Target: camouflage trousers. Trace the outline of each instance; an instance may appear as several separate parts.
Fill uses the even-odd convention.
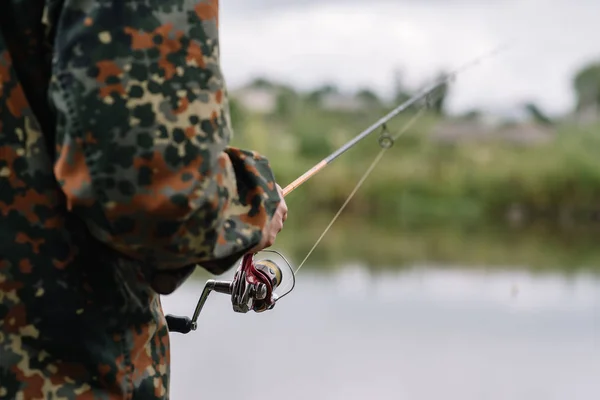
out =
[[[142,304],[138,302],[144,297],[137,296],[137,301],[130,303],[128,310],[116,308],[117,304],[124,304],[104,299],[102,307],[95,301],[70,299],[65,291],[61,297],[58,291],[41,302],[31,298],[25,303],[16,296],[18,283],[3,281],[0,272],[0,310],[7,309],[0,323],[0,399],[39,400],[77,399],[133,400],[137,399],[168,400],[170,363],[169,334],[158,295],[150,291]],[[45,287],[51,292],[60,286],[50,284]],[[79,301],[76,306],[68,300]]]

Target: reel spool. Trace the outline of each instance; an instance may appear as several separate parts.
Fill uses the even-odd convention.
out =
[[[230,295],[233,309],[237,313],[246,313],[252,310],[258,313],[273,309],[277,301],[278,301],[293,290],[295,286],[295,274],[290,264],[279,252],[272,250],[263,250],[263,252],[272,253],[273,257],[266,259],[255,260],[255,255],[249,253],[243,257],[238,268],[235,273],[232,281],[208,280],[199,299],[192,318],[169,315],[166,316],[169,331],[186,334],[197,329],[197,319],[211,291]],[[289,276],[292,282],[282,286],[283,280]],[[284,275],[282,267],[287,270]],[[276,258],[277,262],[271,259]]]

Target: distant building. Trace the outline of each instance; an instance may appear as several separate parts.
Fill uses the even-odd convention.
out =
[[[270,114],[276,112],[280,89],[276,86],[262,86],[248,85],[241,88],[230,91],[230,96],[235,99],[246,109],[252,112],[264,114]],[[354,95],[334,92],[336,93],[324,93],[319,96],[319,104],[323,109],[332,111],[355,112],[371,107],[371,103],[364,99]]]
[[[481,140],[503,140],[509,142],[530,145],[544,143],[553,139],[555,131],[552,128],[538,124],[525,121],[517,122],[510,122],[494,116],[488,115],[483,115],[471,120],[445,120],[441,122],[434,128],[431,139],[451,143],[462,141]]]
[[[359,111],[364,109],[370,106],[366,101],[357,97],[356,96],[338,93],[328,93],[323,95],[322,95],[320,103],[323,108],[327,110],[334,111],[345,111],[350,112]]]
[[[247,86],[237,90],[230,92],[230,96],[240,102],[243,107],[249,111],[264,114],[270,114],[275,112],[277,105],[278,91],[274,88],[268,88]]]

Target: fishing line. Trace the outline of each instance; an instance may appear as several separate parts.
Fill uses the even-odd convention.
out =
[[[272,309],[278,300],[290,293],[295,286],[295,276],[329,231],[340,215],[380,161],[387,150],[393,146],[395,140],[405,133],[423,114],[431,104],[431,97],[435,95],[435,90],[447,87],[457,74],[461,73],[506,48],[504,46],[478,57],[464,65],[438,82],[422,90],[394,109],[386,115],[307,171],[282,190],[285,197],[359,142],[379,128],[382,128],[379,144],[381,149],[326,228],[295,271],[281,254],[272,250],[263,250],[279,256],[283,262],[279,263],[270,259],[254,259],[254,254],[245,254],[231,281],[211,280],[207,281],[191,318],[167,314],[166,319],[169,331],[185,334],[198,328],[197,319],[210,293],[214,292],[230,295],[233,310],[240,313],[246,313],[250,311],[261,312]],[[425,99],[424,103],[406,124],[402,126],[397,134],[392,137],[387,130],[387,122],[419,101]],[[281,285],[283,276],[282,266],[290,270],[293,286],[283,294]]]
[[[383,147],[379,152],[369,167],[360,179],[346,200],[325,229],[311,249],[297,268],[294,273],[297,274],[300,269],[305,263],[325,236],[362,185],[363,184],[382,158],[385,153],[388,149],[388,147]],[[400,132],[395,135],[391,140],[395,141],[403,134],[414,124],[424,111],[426,107],[421,107],[419,110],[403,128]]]
[[[339,150],[308,171],[283,190],[285,196],[302,184],[336,158],[371,132],[378,126],[383,126],[384,132],[386,129],[386,122],[398,113],[421,98],[425,98],[425,104],[419,108],[417,112],[400,130],[393,138],[384,138],[391,141],[391,143],[385,144],[383,135],[380,139],[380,144],[382,148],[377,155],[340,208],[326,227],[310,250],[296,269],[294,275],[298,272],[315,250],[357,192],[380,161],[385,153],[397,139],[405,133],[422,115],[432,102],[432,92],[439,88],[444,84],[449,84],[455,80],[457,76],[504,51],[511,47],[511,43],[507,42],[467,62],[446,75],[435,83],[411,98],[404,105],[404,107],[398,108],[351,141],[348,145]]]

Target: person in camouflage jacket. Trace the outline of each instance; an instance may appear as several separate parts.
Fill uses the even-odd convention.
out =
[[[267,159],[254,152],[230,147],[231,131],[226,88],[219,63],[218,0],[4,0],[0,13],[0,399],[167,399],[169,395],[169,335],[159,296],[174,293],[198,265],[217,275],[224,272],[245,254],[270,246],[287,216],[287,208]]]

